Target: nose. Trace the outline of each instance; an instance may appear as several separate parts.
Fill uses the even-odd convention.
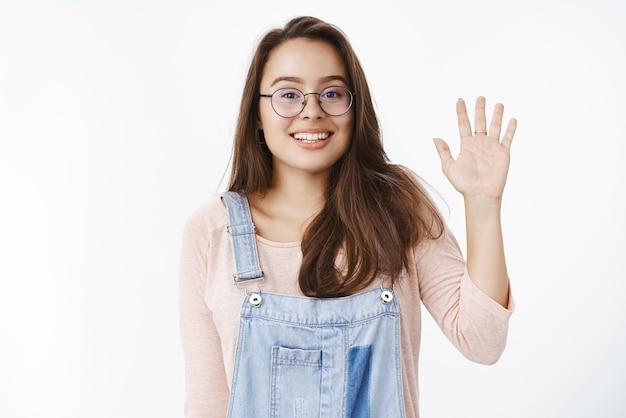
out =
[[[314,118],[320,118],[324,117],[325,113],[321,107],[319,99],[319,93],[308,93],[303,96],[304,101],[303,108],[302,112],[300,113],[300,117],[313,119]],[[312,95],[314,97],[307,97]]]

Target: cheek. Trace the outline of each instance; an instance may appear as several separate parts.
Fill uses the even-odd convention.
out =
[[[346,132],[351,142],[354,134],[354,119],[352,114],[350,114],[350,115],[346,120],[343,126],[345,131]]]
[[[267,132],[275,130],[285,129],[288,124],[286,119],[280,117],[271,109],[262,108],[259,112],[259,129],[262,129]]]
[[[258,129],[259,129],[263,130],[265,125],[265,121],[267,118],[267,112],[264,108],[264,106],[260,106],[259,110],[258,123]]]

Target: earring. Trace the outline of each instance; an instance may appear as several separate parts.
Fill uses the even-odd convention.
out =
[[[260,130],[257,130],[257,133],[259,141],[262,145],[265,145],[266,143],[265,139],[264,132],[262,129],[258,129]]]

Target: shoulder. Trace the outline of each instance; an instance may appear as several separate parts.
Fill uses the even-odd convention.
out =
[[[227,210],[222,199],[222,194],[216,194],[202,204],[195,208],[187,218],[185,224],[185,235],[207,235],[217,230],[225,228],[228,223],[228,217]]]
[[[412,256],[415,262],[423,264],[431,264],[436,268],[443,263],[449,262],[456,263],[460,262],[464,264],[464,259],[461,248],[456,237],[447,224],[443,223],[443,229],[438,237],[423,237],[418,244],[412,248]]]

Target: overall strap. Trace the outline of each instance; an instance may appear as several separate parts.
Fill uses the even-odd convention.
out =
[[[229,224],[226,229],[230,236],[231,244],[236,271],[233,275],[234,284],[237,285],[249,281],[263,278],[263,272],[260,267],[256,243],[255,234],[256,229],[252,221],[251,214],[247,198],[243,195],[235,192],[226,192],[221,196],[228,210]]]

